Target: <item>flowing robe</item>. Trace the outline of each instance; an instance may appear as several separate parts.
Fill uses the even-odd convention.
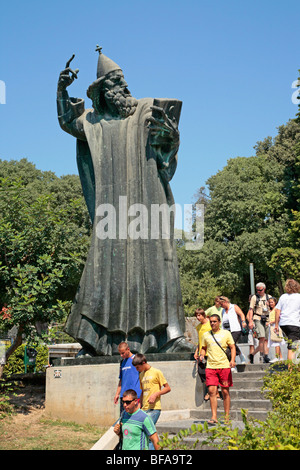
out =
[[[134,114],[124,119],[105,119],[93,110],[84,110],[83,100],[70,99],[63,108],[58,104],[60,126],[77,138],[77,160],[83,191],[93,224],[92,238],[84,270],[65,330],[95,355],[109,355],[118,353],[117,347],[120,341],[126,340],[133,351],[142,353],[167,350],[170,343],[183,336],[185,327],[176,251],[173,234],[174,215],[171,211],[171,237],[164,238],[161,232],[158,238],[151,237],[151,206],[165,204],[171,207],[174,203],[169,183],[175,171],[177,162],[176,151],[168,169],[159,168],[156,153],[151,146],[151,138],[147,120],[152,114],[153,99],[140,99]],[[111,225],[116,236],[99,237],[99,228],[104,221],[104,210],[112,206],[115,211],[115,225]],[[138,236],[138,226],[132,236],[128,235],[129,226],[140,220],[148,230],[146,237],[144,229]],[[179,121],[181,102],[173,100]],[[142,205],[146,210],[139,213],[136,204]]]

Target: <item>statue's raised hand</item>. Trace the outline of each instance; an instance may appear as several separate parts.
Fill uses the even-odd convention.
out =
[[[79,69],[71,70],[70,65],[71,61],[74,59],[75,55],[73,54],[71,58],[67,62],[64,70],[60,73],[58,83],[58,90],[60,91],[65,90],[68,86],[72,84],[75,79],[77,79],[77,75],[79,71]]]

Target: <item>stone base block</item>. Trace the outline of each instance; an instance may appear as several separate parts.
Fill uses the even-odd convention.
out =
[[[117,389],[119,373],[119,362],[106,364],[102,363],[96,364],[95,358],[91,364],[84,364],[76,365],[76,360],[63,361],[58,365],[47,369],[46,378],[46,400],[45,407],[47,415],[55,418],[82,423],[96,424],[109,427],[119,418],[119,404],[115,406],[113,400]],[[168,360],[151,362],[147,357],[149,364],[162,371],[171,388],[171,392],[162,397],[162,408],[164,412],[189,409],[196,409],[203,403],[203,387],[198,375],[195,361],[190,359],[173,361]],[[73,365],[65,365],[67,362]]]

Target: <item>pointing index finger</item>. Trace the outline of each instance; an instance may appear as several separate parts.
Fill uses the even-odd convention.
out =
[[[66,68],[69,68],[71,61],[74,59],[75,55],[74,53],[72,56],[66,64]]]

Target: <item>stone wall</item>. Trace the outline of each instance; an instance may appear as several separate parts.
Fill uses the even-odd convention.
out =
[[[46,398],[45,409],[48,416],[64,420],[109,426],[119,418],[119,405],[114,405],[113,400],[118,385],[119,363],[75,365],[77,361],[69,359],[74,365],[59,365],[47,369],[46,378]],[[195,361],[190,358],[186,360],[147,361],[154,367],[162,371],[171,388],[171,392],[162,397],[162,407],[163,411],[174,410],[185,410],[191,408],[198,408],[203,400],[203,388],[197,372]]]

